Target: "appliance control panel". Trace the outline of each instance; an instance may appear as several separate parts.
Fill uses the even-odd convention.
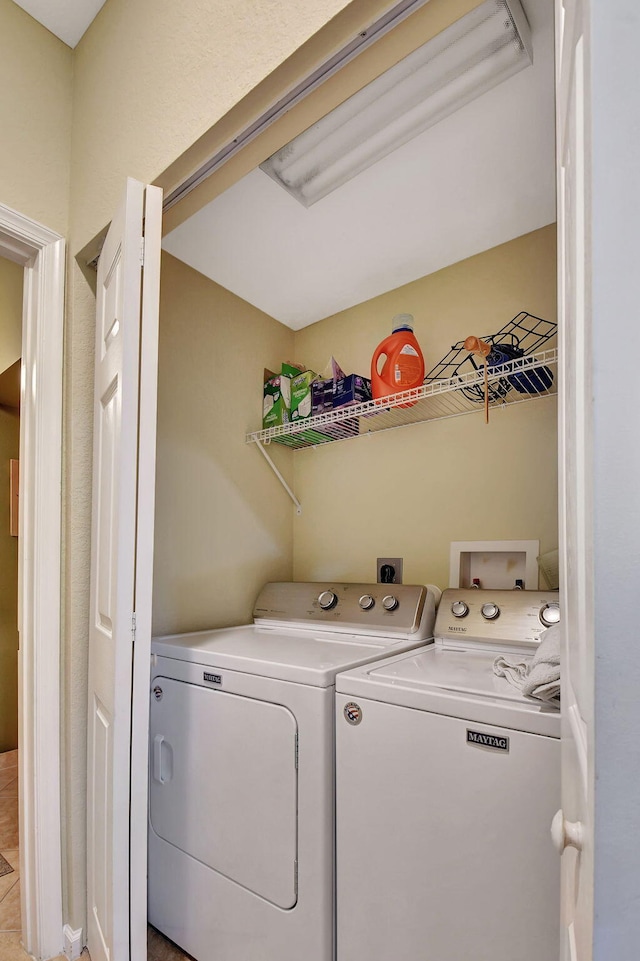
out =
[[[444,590],[438,611],[435,628],[435,637],[444,641],[491,643],[528,646],[538,643],[542,631],[560,622],[561,617],[558,592],[549,591],[501,590],[454,588]]]
[[[329,631],[348,630],[354,633],[412,636],[423,638],[432,637],[437,598],[433,590],[421,585],[341,583],[331,582],[272,582],[264,586],[255,603],[253,614],[255,622],[259,624],[291,623],[307,628],[318,625]]]

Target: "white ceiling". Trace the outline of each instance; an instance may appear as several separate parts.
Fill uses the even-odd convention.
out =
[[[25,11],[70,47],[75,47],[104,4],[106,0],[13,0]]]
[[[532,31],[534,64],[400,148],[307,210],[258,168],[164,238],[164,249],[294,330],[554,221],[555,217],[555,162],[553,0],[522,0]]]

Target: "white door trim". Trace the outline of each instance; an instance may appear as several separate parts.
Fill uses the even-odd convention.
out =
[[[50,958],[63,951],[60,780],[60,681],[62,389],[65,241],[59,234],[0,204],[0,254],[24,266],[20,448],[20,504],[18,560],[19,568],[18,624],[20,633],[19,686],[20,867],[23,946],[36,959]]]

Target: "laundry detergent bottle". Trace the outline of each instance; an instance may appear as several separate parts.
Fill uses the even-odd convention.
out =
[[[387,397],[392,394],[422,386],[425,372],[424,359],[419,345],[413,331],[413,316],[409,314],[398,314],[393,319],[393,332],[378,345],[372,358],[371,373],[372,396],[374,400]],[[413,406],[413,401],[398,406]]]

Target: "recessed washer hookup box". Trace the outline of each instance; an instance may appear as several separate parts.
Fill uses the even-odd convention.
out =
[[[515,540],[511,541],[480,541],[450,542],[450,570],[449,587],[462,588],[477,586],[483,589],[507,590],[519,587],[528,590],[538,590],[538,568],[539,540]]]

